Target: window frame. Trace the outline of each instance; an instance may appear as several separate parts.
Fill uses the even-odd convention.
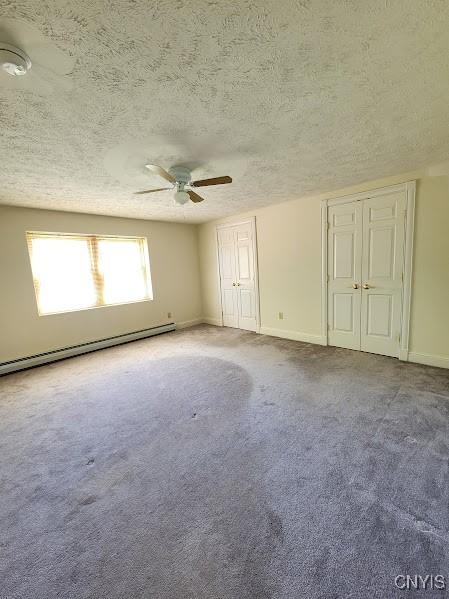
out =
[[[38,314],[40,316],[47,316],[77,312],[101,308],[105,308],[138,303],[154,300],[147,236],[141,236],[117,235],[65,232],[45,231],[26,231],[25,235],[27,244],[28,252]],[[53,312],[41,312],[39,295],[40,291],[40,284],[38,278],[34,275],[33,260],[32,240],[36,238],[65,238],[85,239],[88,243],[91,266],[91,274],[96,294],[97,301],[96,305]],[[121,241],[136,241],[139,243],[143,264],[142,266],[144,273],[147,296],[141,299],[110,303],[104,303],[102,277],[99,268],[98,241],[110,239]]]

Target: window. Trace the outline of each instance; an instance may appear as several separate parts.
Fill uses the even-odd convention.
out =
[[[142,301],[152,299],[152,289],[147,244],[146,238],[28,232],[27,237],[39,315],[79,310],[96,307]]]

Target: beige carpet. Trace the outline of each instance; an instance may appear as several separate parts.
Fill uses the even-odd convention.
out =
[[[0,597],[11,599],[206,599],[387,598],[399,596],[393,582],[397,574],[447,574],[449,541],[448,518],[449,372],[378,356],[287,341],[234,330],[202,326],[98,352],[0,378],[1,537]],[[414,591],[413,597],[434,595]]]

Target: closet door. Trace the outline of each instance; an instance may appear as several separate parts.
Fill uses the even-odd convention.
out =
[[[404,193],[395,193],[363,201],[363,241],[362,274],[361,331],[361,350],[369,352],[398,357],[399,353],[401,323],[403,275],[405,219],[406,199]]]
[[[235,230],[236,274],[237,303],[238,313],[238,326],[243,329],[257,331],[256,312],[255,266],[255,258],[253,248],[253,232],[251,222],[236,225]]]
[[[235,232],[232,227],[220,229],[218,232],[218,249],[220,276],[222,305],[223,319],[223,326],[239,328],[238,309],[238,302],[236,282],[236,260],[235,237]]]
[[[351,349],[360,349],[360,341],[361,279],[362,245],[362,220],[363,208],[359,201],[330,207],[328,213],[328,344]]]
[[[255,252],[255,244],[254,221],[249,221],[233,225],[221,226],[217,228],[220,278],[223,319],[223,325],[253,331],[258,331],[257,320],[257,262]]]

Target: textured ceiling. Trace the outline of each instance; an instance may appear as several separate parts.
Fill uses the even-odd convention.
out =
[[[21,43],[34,60],[60,74],[40,73],[38,65],[27,85],[0,80],[0,202],[10,204],[142,218],[198,222],[422,167],[449,157],[449,3],[445,0],[342,0],[221,0],[56,0],[0,0],[0,31],[7,35],[12,19],[21,21]],[[161,186],[160,180],[145,173],[143,166],[148,161],[167,167],[178,163],[193,167],[195,177],[232,175],[234,184],[200,190],[207,201],[176,208],[168,192],[133,197],[132,191]]]

